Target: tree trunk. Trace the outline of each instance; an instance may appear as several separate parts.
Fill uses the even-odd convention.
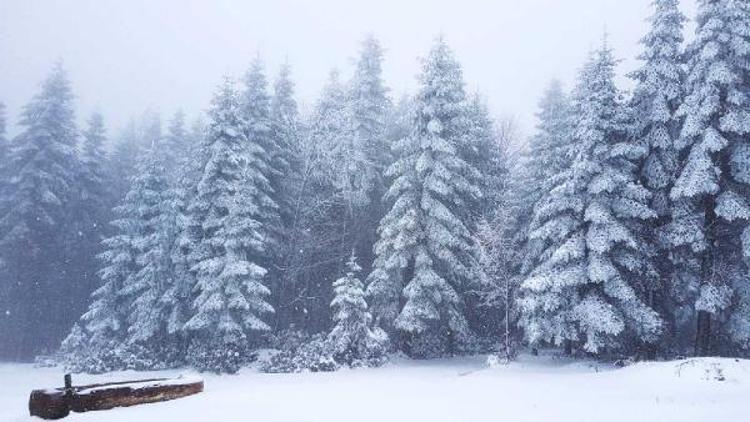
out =
[[[711,314],[705,311],[698,311],[696,324],[695,355],[698,356],[709,356],[711,353]]]
[[[69,374],[65,376],[65,388],[36,390],[32,391],[29,401],[29,411],[32,416],[37,416],[43,419],[58,419],[66,417],[71,411],[79,413],[95,410],[106,410],[118,407],[126,407],[141,404],[166,401],[188,396],[202,392],[204,387],[202,380],[194,378],[158,379],[110,383],[73,387]]]
[[[564,351],[566,356],[572,356],[572,341],[570,340],[565,340],[564,343]]]

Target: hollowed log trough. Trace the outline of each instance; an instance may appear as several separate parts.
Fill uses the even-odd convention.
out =
[[[65,387],[61,388],[35,390],[30,394],[29,407],[30,414],[45,419],[60,419],[68,416],[71,411],[78,413],[97,410],[106,410],[118,407],[127,407],[142,404],[166,401],[184,397],[202,392],[204,387],[203,381],[196,377],[163,378],[76,386],[72,386],[71,377],[68,373],[65,377]]]

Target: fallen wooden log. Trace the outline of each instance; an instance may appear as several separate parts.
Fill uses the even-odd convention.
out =
[[[105,410],[117,407],[126,407],[141,404],[166,401],[184,397],[202,392],[204,387],[202,379],[195,377],[163,378],[87,385],[81,386],[73,386],[69,373],[65,378],[65,387],[32,391],[29,402],[29,410],[31,415],[46,419],[59,419],[68,416],[71,411],[79,413],[95,410]]]

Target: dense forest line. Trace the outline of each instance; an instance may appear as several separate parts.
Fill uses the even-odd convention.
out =
[[[0,115],[0,359],[24,360],[49,353],[76,370],[148,369],[190,365],[202,370],[233,372],[254,359],[259,348],[279,349],[267,371],[324,370],[343,365],[379,365],[395,350],[418,359],[491,350],[510,360],[518,347],[556,347],[569,354],[645,358],[685,355],[747,355],[750,343],[750,3],[738,0],[700,0],[695,38],[687,44],[678,0],[656,0],[631,93],[616,86],[617,58],[606,41],[588,56],[570,93],[554,80],[539,103],[537,131],[521,149],[511,122],[494,120],[480,93],[467,93],[460,63],[441,36],[421,61],[417,93],[394,101],[382,77],[383,49],[373,36],[363,40],[352,77],[344,80],[334,71],[309,114],[298,111],[290,66],[283,65],[270,88],[262,61],[256,58],[241,79],[226,78],[217,88],[207,114],[190,126],[179,111],[163,126],[158,113],[146,113],[110,140],[103,116],[94,112],[83,129],[76,127],[73,90],[61,65],[57,65],[19,117],[20,135],[6,140],[4,113]]]

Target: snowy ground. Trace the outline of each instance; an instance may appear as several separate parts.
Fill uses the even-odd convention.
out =
[[[104,421],[121,422],[180,421],[334,422],[455,421],[563,422],[610,421],[669,422],[711,421],[736,422],[750,420],[750,360],[709,359],[637,364],[620,370],[592,362],[577,362],[543,357],[533,358],[525,355],[515,364],[489,369],[481,357],[420,362],[403,360],[378,369],[347,370],[322,374],[268,375],[248,369],[235,376],[205,375],[206,392],[176,401],[106,411],[72,415],[65,421]],[[63,382],[60,369],[38,369],[28,365],[0,364],[0,422],[31,421],[27,409],[28,393],[34,388],[58,386]],[[179,370],[156,373],[120,373],[97,376],[74,376],[74,384],[91,381],[118,380],[178,374]]]

